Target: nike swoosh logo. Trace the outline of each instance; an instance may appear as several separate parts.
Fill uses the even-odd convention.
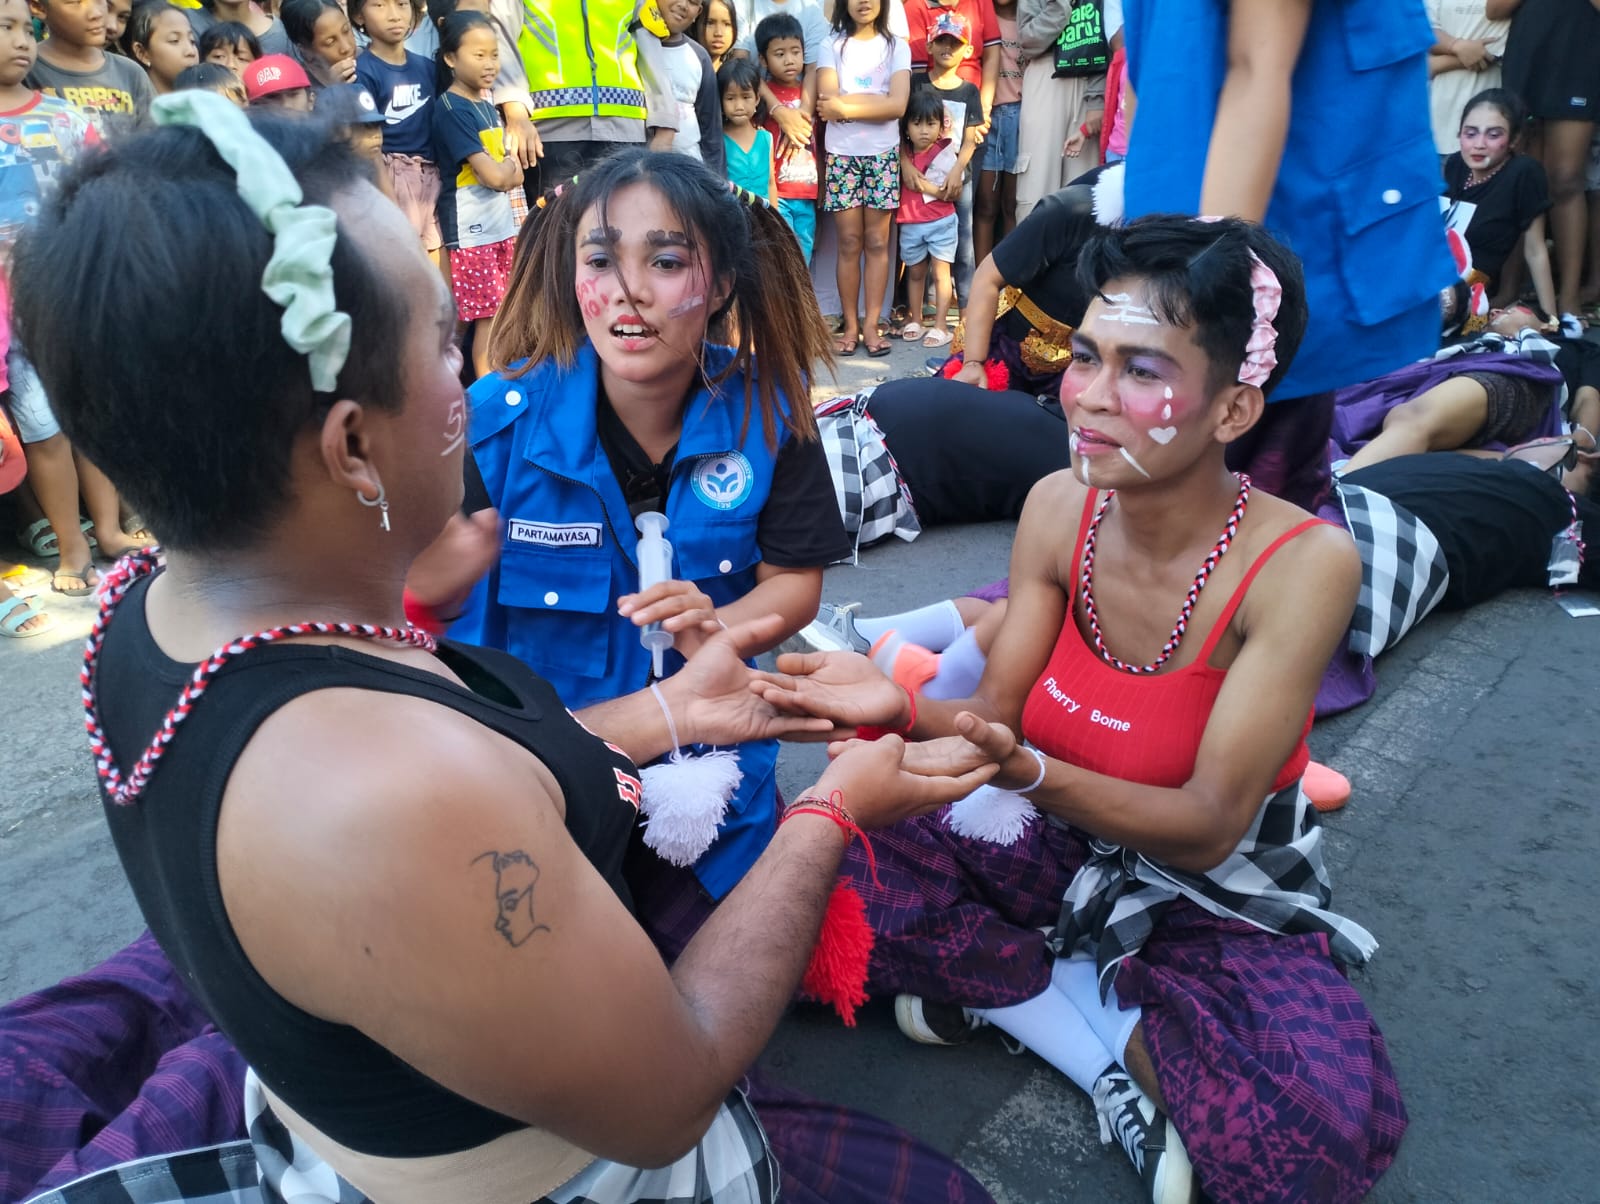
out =
[[[392,99],[383,114],[386,124],[398,124],[426,106],[428,99],[422,99],[399,107]]]

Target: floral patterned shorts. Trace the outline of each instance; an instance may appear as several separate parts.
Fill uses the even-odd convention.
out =
[[[828,155],[826,161],[825,188],[822,208],[826,212],[835,212],[858,208],[898,210],[900,198],[900,171],[898,150],[892,149],[877,155],[865,156]]]

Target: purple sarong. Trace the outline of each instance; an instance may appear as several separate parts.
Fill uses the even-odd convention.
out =
[[[246,1139],[243,1105],[244,1060],[222,1034],[210,1025],[149,933],[88,972],[0,1008],[0,1201],[20,1200],[124,1161]],[[988,1192],[952,1160],[882,1119],[815,1101],[753,1073],[744,1086],[778,1159],[784,1200],[809,1204],[994,1204]]]
[[[1241,921],[1223,920],[1182,899],[1170,906],[1140,953],[1122,963],[1115,984],[1121,1002],[1142,1008],[1145,1042],[1178,1131],[1208,1196],[1236,1204],[1272,1201],[1354,1201],[1362,1198],[1395,1157],[1407,1118],[1381,1034],[1360,997],[1329,958],[1325,937],[1272,935]],[[1055,927],[1067,886],[1088,852],[1086,839],[1071,829],[1040,820],[1009,848],[956,836],[937,817],[924,815],[873,836],[879,887],[874,885],[859,845],[852,845],[846,865],[878,937],[868,973],[873,993],[904,992],[966,1006],[997,1007],[1032,999],[1050,984],[1050,961],[1041,927]]]
[[[1371,380],[1337,390],[1329,452],[1335,459],[1352,456],[1382,430],[1384,420],[1392,408],[1411,400],[1444,381],[1468,372],[1488,372],[1515,377],[1550,386],[1551,405],[1542,423],[1526,437],[1530,439],[1561,434],[1561,419],[1558,402],[1562,376],[1556,368],[1519,356],[1496,353],[1484,353],[1420,361]],[[1500,449],[1505,445],[1491,443],[1482,446]]]

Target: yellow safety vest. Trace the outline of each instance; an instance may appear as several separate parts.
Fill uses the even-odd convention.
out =
[[[528,78],[532,120],[609,116],[645,120],[645,98],[636,61],[637,49],[630,27],[635,15],[636,0],[531,0],[523,0],[525,18],[517,45]]]

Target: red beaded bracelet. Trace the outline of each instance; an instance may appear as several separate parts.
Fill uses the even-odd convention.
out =
[[[899,687],[907,693],[909,704],[909,720],[903,729],[898,730],[876,725],[857,725],[856,738],[870,741],[880,739],[889,733],[908,737],[915,727],[917,715],[916,697],[914,692],[903,685]]]

